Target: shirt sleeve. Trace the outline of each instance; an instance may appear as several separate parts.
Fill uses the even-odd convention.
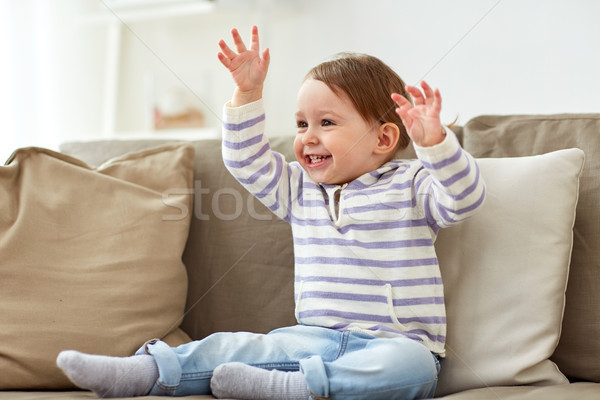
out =
[[[422,147],[414,145],[416,153],[423,166],[416,177],[417,195],[417,200],[423,208],[428,222],[436,232],[441,228],[454,225],[472,216],[483,203],[485,198],[485,185],[480,173],[476,160],[468,153],[462,149],[454,133],[446,128],[446,138],[440,143],[430,147]]]
[[[283,156],[279,153],[272,151],[268,139],[264,133],[265,121],[265,114],[262,100],[257,101],[240,107],[230,107],[225,105],[223,113],[223,130],[222,153],[225,166],[237,181],[241,184],[275,214],[279,217],[289,222],[291,213],[292,200],[295,196],[293,188],[299,186],[291,184],[292,180],[299,180],[300,171],[288,164]]]

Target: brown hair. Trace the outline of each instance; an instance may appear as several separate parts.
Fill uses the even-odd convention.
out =
[[[410,144],[410,139],[400,118],[395,112],[396,104],[391,98],[391,94],[395,92],[401,94],[412,102],[412,98],[405,88],[405,83],[392,69],[376,57],[364,54],[354,53],[340,53],[333,59],[317,65],[308,72],[305,79],[315,79],[323,82],[335,93],[339,95],[339,91],[345,92],[363,119],[368,122],[384,123],[389,122],[396,124],[400,130],[398,149],[404,149]]]

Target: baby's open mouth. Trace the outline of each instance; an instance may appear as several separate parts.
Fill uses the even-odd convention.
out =
[[[308,165],[312,165],[315,166],[320,164],[332,157],[329,155],[307,155],[306,154],[305,159]]]

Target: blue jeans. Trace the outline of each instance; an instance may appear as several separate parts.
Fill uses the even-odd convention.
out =
[[[172,348],[165,343],[157,340],[148,341],[136,354],[151,354],[157,362],[160,376],[149,395],[177,396],[210,394],[210,380],[214,369],[220,364],[235,361],[262,368],[286,371],[301,371],[306,379],[309,391],[316,398],[345,399],[417,399],[433,397],[439,371],[439,364],[436,357],[421,343],[407,338],[376,338],[367,334],[352,332],[342,332],[325,328],[299,325],[275,330],[265,335],[242,332],[236,333],[216,333],[203,339]]]

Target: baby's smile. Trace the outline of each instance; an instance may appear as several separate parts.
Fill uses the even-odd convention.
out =
[[[331,155],[316,155],[310,154],[312,155],[306,155],[305,158],[308,167],[315,167],[323,165],[327,160],[331,158]]]

